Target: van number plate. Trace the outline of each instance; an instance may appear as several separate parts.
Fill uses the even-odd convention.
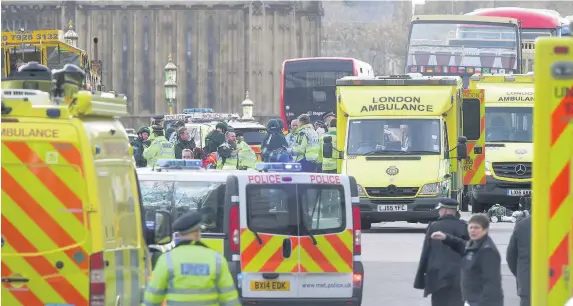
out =
[[[531,194],[531,190],[527,189],[508,189],[507,191],[507,195],[510,196],[524,196],[529,195]]]
[[[378,205],[377,208],[378,212],[388,212],[403,211],[407,211],[407,205]]]
[[[288,281],[278,281],[272,280],[274,281],[251,281],[250,286],[251,291],[290,291],[290,282]]]

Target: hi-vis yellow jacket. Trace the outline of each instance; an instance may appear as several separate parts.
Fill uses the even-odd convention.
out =
[[[158,260],[145,293],[144,306],[160,306],[165,299],[167,305],[211,305],[240,306],[239,296],[226,260],[217,252],[205,246],[201,243],[196,243],[189,241],[185,241],[178,244],[174,249],[163,254]]]
[[[150,146],[144,150],[143,156],[147,161],[147,167],[154,167],[159,159],[175,159],[174,150],[175,144],[174,144],[166,139],[165,136],[157,136],[152,142]]]
[[[320,144],[319,143],[320,139],[312,124],[307,124],[297,128],[293,133],[296,140],[293,147],[289,149],[289,153],[293,153],[292,154],[297,162],[305,159],[310,162],[317,162],[318,158]]]
[[[256,153],[253,150],[246,142],[242,141],[237,143],[237,151],[236,155],[226,158],[225,157],[225,162],[223,165],[223,158],[220,156],[217,157],[217,169],[225,169],[234,170],[246,168],[249,169],[254,169],[257,159]],[[226,146],[226,143],[222,144]]]

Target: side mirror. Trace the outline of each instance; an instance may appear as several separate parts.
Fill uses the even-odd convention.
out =
[[[463,160],[467,158],[468,157],[467,146],[467,138],[463,136],[461,136],[458,138],[457,149],[457,159],[459,160]]]
[[[333,152],[332,137],[330,136],[325,136],[323,139],[323,157],[328,158],[332,158]]]
[[[154,217],[154,221],[146,221],[146,233],[145,238],[147,245],[160,244],[166,244],[171,242],[172,238],[172,217],[170,213],[165,211],[156,211]]]

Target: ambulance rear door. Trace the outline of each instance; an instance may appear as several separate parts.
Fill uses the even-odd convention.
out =
[[[534,150],[532,196],[532,246],[532,282],[532,306],[564,305],[573,291],[572,267],[573,257],[573,145],[573,72],[573,38],[541,38],[536,41],[535,68],[535,95],[533,139]]]
[[[297,207],[297,186],[292,173],[263,173],[256,172],[244,173],[235,174],[238,179],[240,210],[240,252],[241,276],[238,281],[242,291],[242,297],[249,298],[297,298],[299,285],[298,274],[300,270],[298,252],[300,229],[299,209]]]
[[[300,230],[301,234],[298,250],[300,261],[300,266],[298,296],[302,298],[348,298],[353,296],[353,232],[352,203],[349,177],[335,174],[317,174],[299,173],[297,177],[297,190],[299,205]]]
[[[463,183],[465,186],[472,185],[482,185],[486,183],[485,168],[486,167],[485,156],[486,152],[485,147],[485,102],[483,89],[465,89],[463,92],[462,117],[463,129],[463,134],[467,139],[467,148],[468,158],[463,161]]]

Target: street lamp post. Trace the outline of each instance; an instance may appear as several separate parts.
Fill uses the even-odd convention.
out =
[[[165,73],[165,78],[166,80],[164,84],[165,96],[166,103],[169,107],[169,114],[173,114],[174,110],[174,106],[176,101],[177,95],[177,66],[173,63],[171,53],[168,58],[168,62],[164,69]]]

